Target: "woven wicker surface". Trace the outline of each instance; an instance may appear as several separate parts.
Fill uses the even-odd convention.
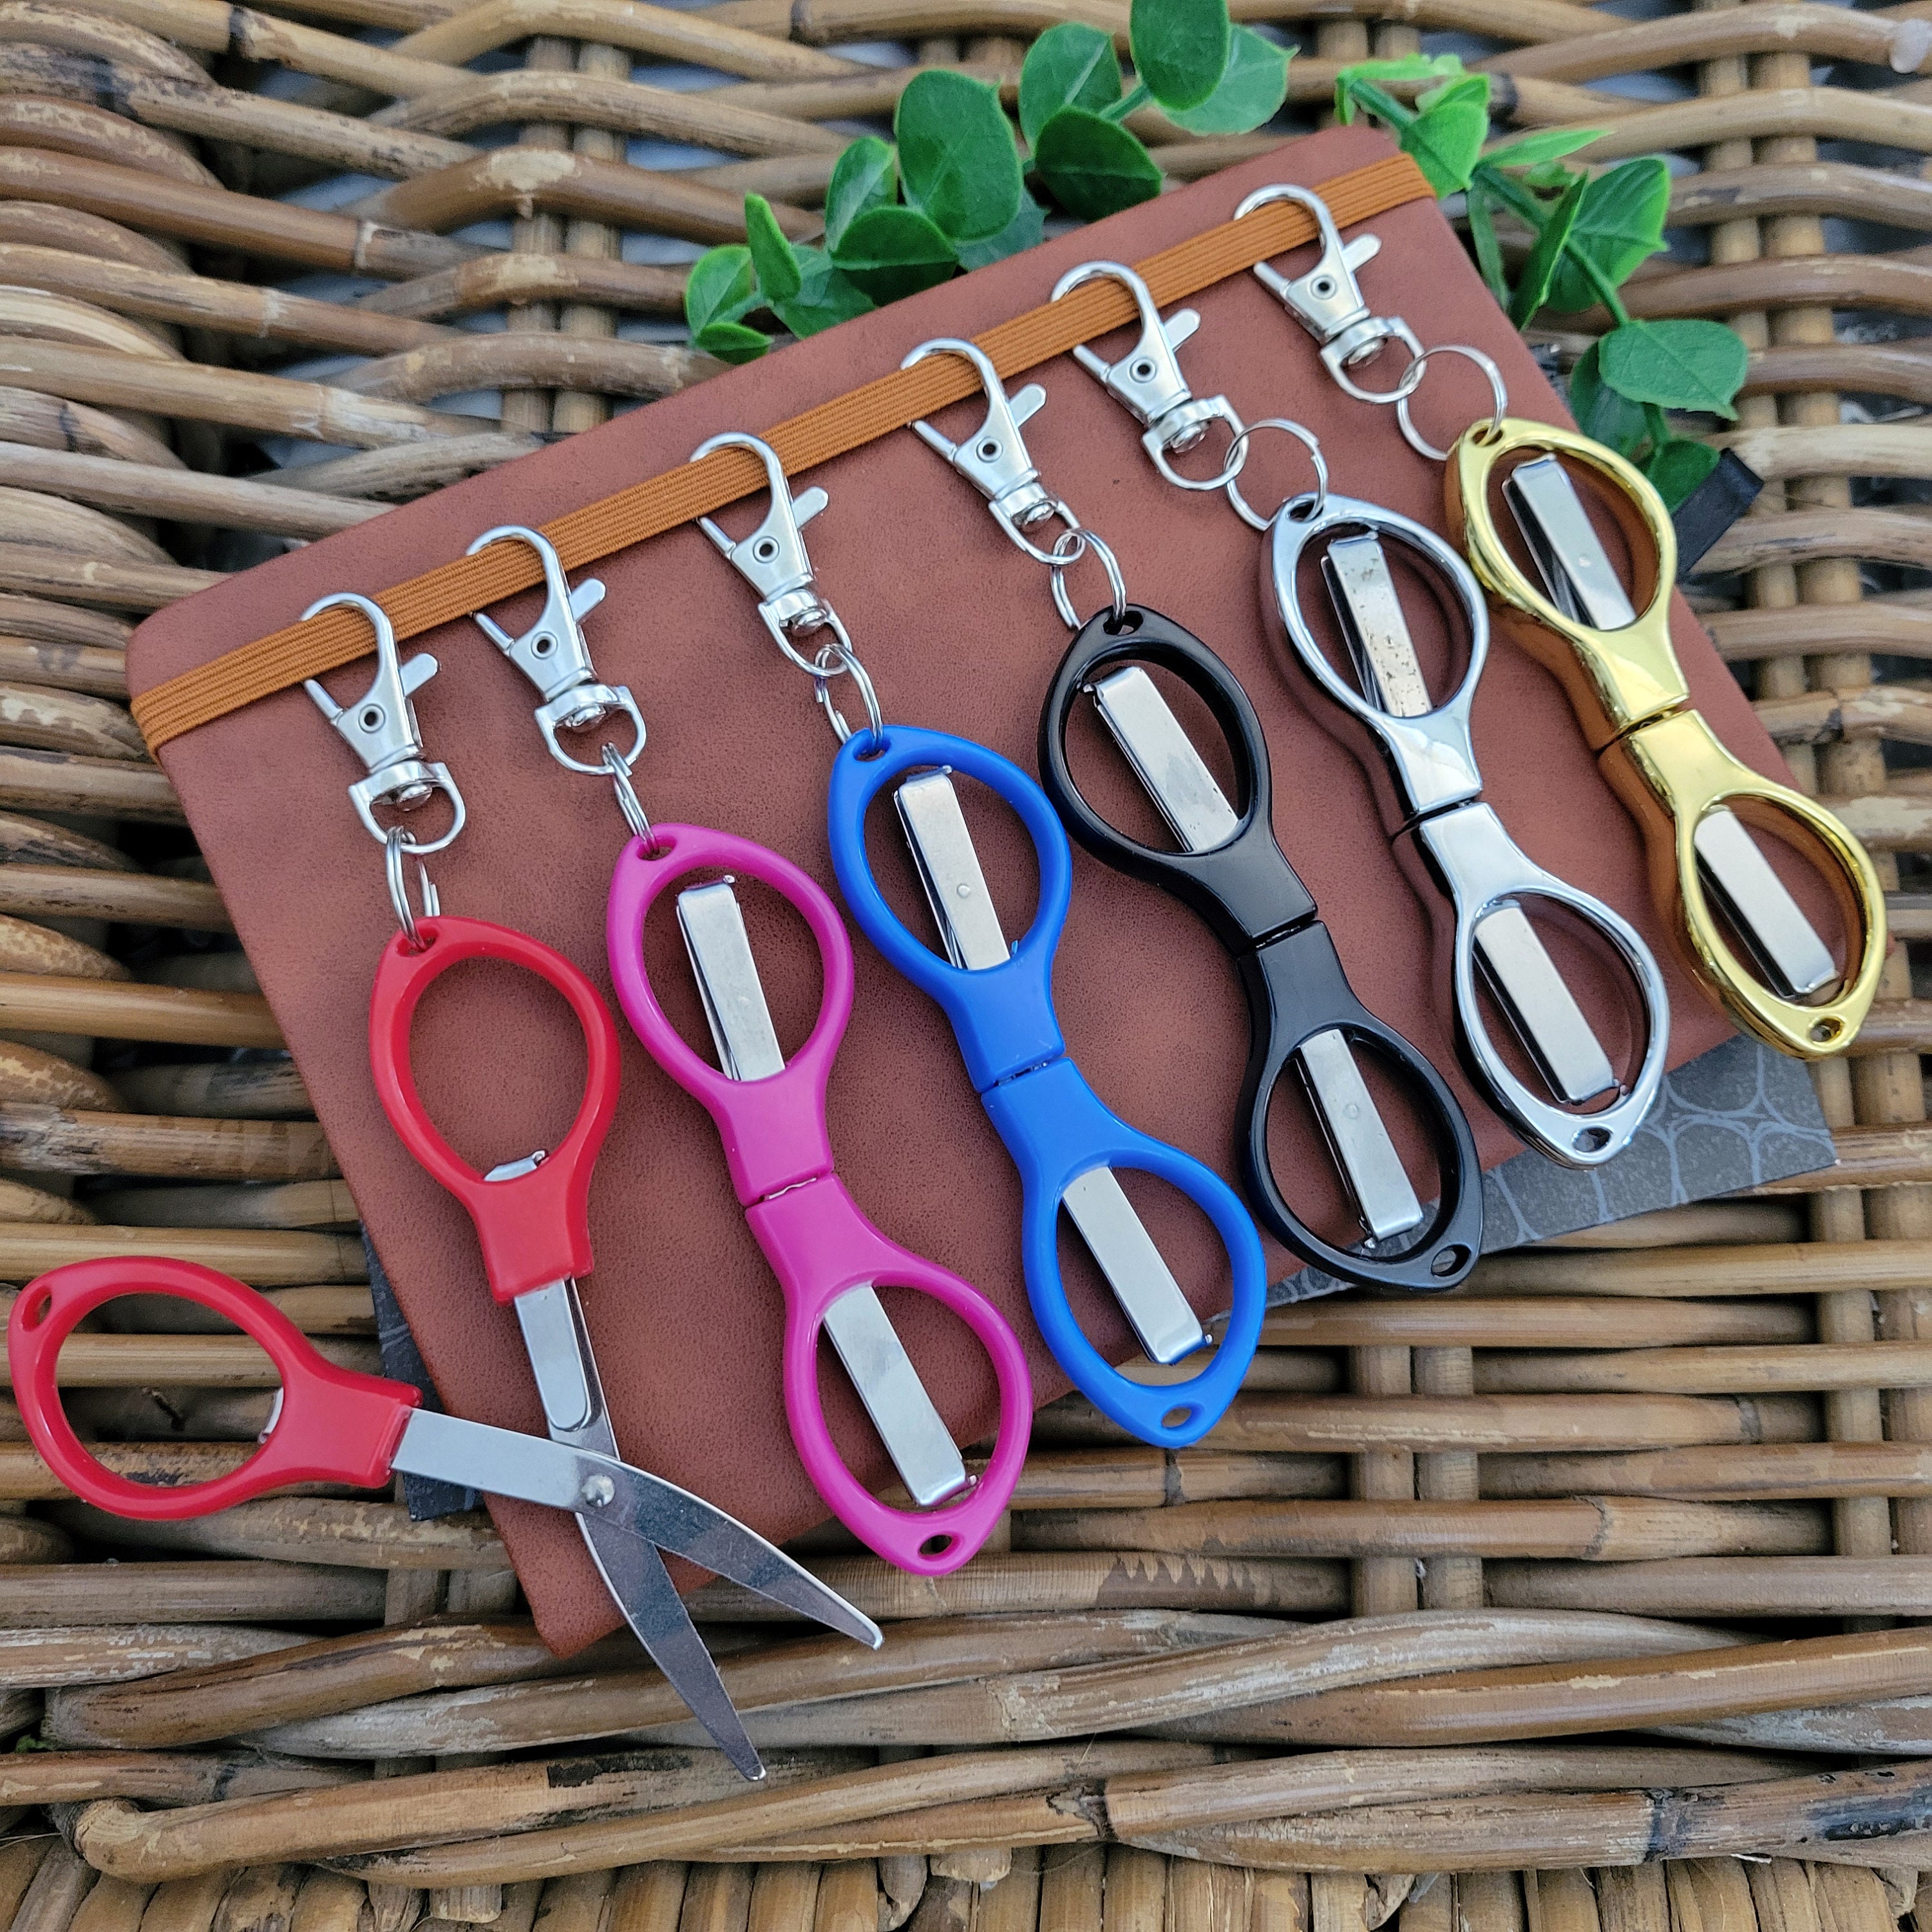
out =
[[[1932,1388],[1932,1169],[1911,955],[1932,931],[1914,854],[1932,849],[1932,718],[1914,664],[1930,654],[1931,362],[1911,342],[1928,312],[1932,6],[1704,5],[1635,24],[1558,0],[1238,0],[1235,14],[1299,38],[1286,127],[1312,126],[1339,63],[1429,45],[1488,58],[1511,122],[1608,128],[1587,158],[1676,155],[1679,250],[1631,284],[1632,312],[1731,320],[1756,355],[1736,443],[1772,487],[1710,560],[1699,596],[1799,774],[1878,854],[1904,940],[1858,1055],[1817,1074],[1852,1185],[1685,1210],[1484,1265],[1466,1292],[1428,1306],[1319,1304],[1274,1318],[1247,1395],[1198,1451],[1123,1447],[1076,1402],[1045,1412],[1007,1537],[952,1580],[918,1586],[824,1537],[811,1558],[890,1627],[879,1658],[839,1658],[714,1591],[704,1612],[775,1767],[755,1795],[694,1750],[662,1684],[615,1642],[560,1671],[536,1644],[484,1520],[414,1524],[386,1497],[302,1495],[165,1532],[115,1522],[63,1499],[8,1410],[0,1438],[0,1732],[40,1741],[0,1766],[0,1918],[26,1932],[404,1932],[421,1918],[543,1932],[1865,1932],[1910,1914],[1931,1847]],[[289,542],[327,533],[703,373],[680,344],[681,262],[734,228],[747,188],[809,208],[852,125],[887,112],[910,59],[1012,77],[1029,36],[1060,17],[1125,28],[1116,0],[736,0],[686,14],[606,0],[302,0],[272,14],[199,0],[0,0],[0,1277],[100,1252],[188,1253],[256,1282],[346,1360],[376,1358],[355,1214],[164,780],[125,713],[120,650],[132,620]],[[262,1424],[268,1394],[227,1337],[124,1328],[86,1337],[71,1406],[128,1468],[175,1477],[231,1463]],[[1192,142],[1150,129],[1171,175],[1205,172],[1273,137]]]

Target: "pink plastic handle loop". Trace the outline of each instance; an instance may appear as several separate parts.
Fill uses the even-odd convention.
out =
[[[75,1495],[116,1516],[164,1522],[206,1516],[290,1484],[323,1481],[374,1489],[387,1481],[397,1444],[421,1396],[410,1386],[345,1370],[326,1360],[282,1312],[239,1282],[198,1264],[177,1259],[112,1258],[74,1263],[40,1276],[20,1293],[7,1326],[9,1364],[19,1407],[33,1444],[54,1473]],[[279,1372],[283,1390],[279,1412],[260,1449],[238,1469],[202,1483],[172,1487],[138,1483],[109,1470],[81,1444],[63,1408],[57,1384],[61,1346],[85,1316],[112,1300],[135,1294],[169,1295],[194,1303],[234,1322],[263,1348]]]
[[[910,1574],[948,1574],[978,1552],[1006,1509],[1025,1458],[1033,1408],[1032,1383],[1023,1350],[1012,1330],[988,1300],[963,1279],[890,1240],[862,1214],[838,1176],[832,1175],[750,1207],[746,1218],[788,1299],[782,1382],[789,1424],[802,1462],[833,1513],[880,1556]],[[831,1433],[819,1396],[819,1334],[828,1310],[845,1292],[862,1286],[901,1287],[932,1296],[964,1323],[992,1360],[1000,1394],[1000,1420],[994,1454],[985,1472],[959,1498],[923,1511],[897,1509],[874,1498],[846,1466]]]
[[[833,1170],[824,1109],[826,1082],[850,1012],[854,972],[850,943],[834,902],[813,878],[778,853],[710,827],[657,825],[652,846],[634,840],[618,858],[608,916],[610,964],[620,1006],[650,1055],[712,1115],[723,1141],[735,1190],[787,1301],[782,1385],[789,1424],[802,1463],[834,1514],[880,1557],[914,1575],[942,1576],[958,1568],[981,1547],[1006,1508],[1024,1460],[1034,1402],[1030,1374],[1020,1341],[991,1302],[964,1280],[894,1243],[866,1217]],[[964,1322],[988,1352],[1000,1390],[1000,1420],[994,1455],[984,1473],[959,1499],[926,1511],[896,1509],[872,1496],[845,1466],[826,1419],[818,1390],[818,1336],[828,1308],[851,1288],[883,1283],[930,1294]],[[756,879],[782,895],[806,921],[819,946],[824,982],[820,1011],[807,1041],[780,1072],[758,1081],[734,1082],[694,1052],[669,1020],[650,983],[641,946],[650,908],[673,886],[698,870],[718,870]]]
[[[615,1024],[595,987],[572,962],[526,934],[489,922],[441,915],[417,922],[418,944],[413,950],[400,932],[385,947],[375,976],[370,1010],[370,1065],[379,1096],[395,1132],[420,1166],[464,1205],[475,1226],[491,1292],[501,1303],[565,1277],[587,1275],[592,1265],[587,1200],[595,1162],[615,1114],[620,1057]],[[566,998],[583,1031],[586,1055],[586,1087],[574,1121],[561,1144],[526,1174],[493,1182],[455,1154],[430,1118],[416,1088],[410,1058],[410,1030],[419,1000],[437,976],[464,961],[501,960],[537,975]]]
[[[835,904],[814,880],[780,854],[744,838],[710,828],[674,824],[656,826],[653,847],[634,838],[618,857],[610,889],[607,924],[610,967],[620,1005],[643,1045],[665,1072],[710,1112],[719,1130],[736,1197],[744,1206],[832,1170],[833,1162],[825,1117],[826,1086],[851,1009],[854,968],[850,941]],[[758,1080],[736,1082],[690,1048],[665,1013],[649,980],[641,952],[644,927],[651,908],[665,891],[696,871],[714,869],[754,878],[784,897],[805,921],[819,950],[824,980],[820,1010],[808,1038],[779,1072]]]

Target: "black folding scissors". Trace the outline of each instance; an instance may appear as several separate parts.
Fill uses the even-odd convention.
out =
[[[1354,993],[1313,898],[1284,855],[1273,831],[1271,764],[1262,725],[1248,694],[1221,658],[1180,626],[1148,608],[1129,604],[1123,614],[1105,609],[1081,628],[1057,671],[1040,719],[1038,760],[1044,787],[1073,837],[1103,863],[1168,892],[1200,915],[1235,962],[1250,1007],[1250,1047],[1237,1109],[1237,1150],[1247,1198],[1264,1226],[1300,1259],[1348,1283],[1413,1290],[1447,1289],[1466,1277],[1480,1251],[1483,1208],[1480,1166],[1470,1126],[1454,1095],[1430,1063],[1402,1035],[1368,1012]],[[1296,1064],[1366,1232],[1358,1244],[1343,1248],[1315,1233],[1290,1208],[1270,1162],[1268,1120],[1274,1090],[1292,1061]],[[1076,704],[1089,695],[1182,848],[1161,850],[1130,838],[1096,812],[1080,792],[1068,762],[1067,731]],[[1356,1064],[1354,1048],[1364,1048],[1400,1077],[1431,1144],[1440,1187],[1432,1208],[1420,1204]],[[1238,802],[1232,806],[1142,665],[1169,672],[1202,700],[1220,728],[1233,760]]]

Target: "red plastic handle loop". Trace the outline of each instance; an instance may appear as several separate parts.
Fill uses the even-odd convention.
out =
[[[836,908],[818,882],[781,854],[735,835],[706,827],[668,823],[655,826],[653,844],[633,839],[619,856],[613,876],[608,914],[608,957],[620,1004],[644,1046],[667,1074],[708,1109],[718,1128],[737,1198],[744,1206],[832,1171],[833,1162],[826,1118],[826,1083],[851,1011],[854,975],[851,945]],[[688,1047],[666,1014],[645,970],[641,950],[645,922],[653,904],[667,890],[695,872],[712,868],[752,878],[784,897],[806,923],[820,955],[823,983],[820,1010],[808,1039],[776,1074],[753,1081],[733,1081]]]
[[[588,1222],[588,1196],[594,1162],[615,1115],[620,1052],[615,1023],[594,986],[571,961],[526,934],[489,922],[441,915],[417,922],[417,948],[398,933],[378,962],[370,1006],[371,1071],[382,1106],[397,1134],[424,1169],[464,1204],[475,1226],[491,1292],[501,1303],[564,1277],[588,1274],[593,1264]],[[438,976],[460,963],[483,958],[502,961],[536,974],[566,998],[582,1028],[586,1052],[586,1085],[575,1120],[561,1144],[526,1174],[491,1183],[455,1153],[430,1118],[417,1091],[410,1060],[410,1030],[418,1000]]]
[[[79,1497],[119,1516],[163,1522],[205,1516],[286,1484],[323,1481],[373,1489],[387,1481],[397,1444],[421,1396],[410,1386],[345,1370],[325,1360],[281,1312],[241,1282],[200,1265],[176,1259],[110,1258],[70,1264],[35,1279],[16,1298],[8,1325],[8,1360],[18,1404],[33,1444],[56,1476]],[[107,1469],[82,1445],[66,1414],[58,1391],[58,1360],[62,1344],[84,1317],[106,1302],[130,1294],[170,1295],[195,1303],[234,1322],[260,1344],[280,1372],[283,1394],[279,1412],[260,1449],[239,1469],[207,1481],[174,1488],[137,1483]]]

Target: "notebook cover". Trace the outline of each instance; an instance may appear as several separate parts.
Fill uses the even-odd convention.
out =
[[[486,1294],[470,1222],[394,1140],[370,1084],[364,1027],[374,962],[393,930],[381,858],[344,796],[355,762],[298,688],[175,740],[161,753],[439,1388],[453,1412],[536,1433],[543,1424],[513,1315]],[[1133,261],[1228,218],[1244,194],[1276,179],[1315,184],[1386,154],[1386,136],[1364,127],[1326,131],[849,324],[250,571],[148,619],[129,651],[136,693],[266,633],[329,592],[377,591],[454,556],[493,524],[542,522],[683,460],[711,433],[765,428],[890,368],[928,337],[971,334],[1046,299],[1062,272],[1094,258]],[[1068,358],[1036,371],[1050,399],[1025,432],[1042,475],[1119,552],[1132,594],[1183,622],[1228,660],[1259,707],[1274,751],[1276,830],[1329,922],[1358,994],[1442,1067],[1468,1107],[1486,1167],[1521,1152],[1457,1068],[1426,909],[1395,863],[1355,754],[1330,734],[1330,707],[1282,658],[1256,566],[1260,541],[1214,496],[1182,496],[1154,476],[1130,418]],[[591,1196],[597,1267],[584,1305],[626,1455],[783,1539],[825,1515],[790,1443],[780,1397],[781,1299],[736,1206],[711,1122],[626,1035],[622,1100]],[[815,471],[831,502],[808,533],[819,578],[878,682],[887,716],[979,737],[1032,770],[1038,711],[1065,641],[1042,570],[1010,545],[965,483],[904,432]],[[599,566],[609,595],[586,625],[601,676],[632,687],[650,724],[636,783],[654,818],[718,825],[784,851],[831,888],[824,799],[833,743],[804,677],[772,649],[743,583],[689,526]],[[938,1010],[857,940],[856,1010],[830,1090],[832,1146],[853,1193],[890,1234],[974,1280],[1027,1340],[1040,1401],[1066,1388],[1028,1319],[1015,1238],[1020,1189]],[[604,893],[625,832],[607,785],[554,764],[530,718],[536,694],[471,624],[416,639],[442,666],[416,700],[430,756],[448,761],[470,806],[467,830],[433,866],[446,909],[519,926],[572,957],[604,988]],[[1247,1025],[1234,969],[1201,922],[1177,902],[1076,854],[1076,889],[1054,983],[1069,1047],[1102,1097],[1129,1120],[1226,1172]],[[1732,1028],[1682,975],[1650,905],[1637,831],[1600,779],[1555,680],[1499,639],[1475,705],[1475,740],[1491,801],[1532,856],[1634,920],[1664,962],[1672,1004],[1672,1066],[1730,1040]],[[432,1112],[465,1156],[484,1167],[556,1143],[575,1108],[582,1053],[562,1004],[509,968],[482,965],[439,980],[416,1024],[416,1075]],[[1408,450],[1390,412],[1349,401],[1319,368],[1311,340],[1246,273],[1203,292],[1185,363],[1198,394],[1226,393],[1244,416],[1295,416],[1322,438],[1336,488],[1442,527],[1442,472]],[[1412,202],[1379,218],[1370,298],[1435,341],[1479,344],[1503,367],[1516,415],[1568,420],[1435,206]],[[501,1502],[491,1504],[545,1640],[566,1652],[614,1628],[616,1617],[567,1516]],[[958,1440],[983,1436],[998,1414],[990,1370],[949,1317],[889,1292],[887,1304]],[[1783,761],[1681,598],[1674,631],[1696,702],[1747,762],[1783,778]],[[803,928],[748,896],[748,916],[782,1040],[802,1040],[819,986]],[[1202,1310],[1225,1304],[1222,1259],[1196,1214],[1155,1196],[1144,1208]],[[1015,824],[980,814],[981,851],[1011,934],[1029,917],[1033,862]],[[704,1036],[672,920],[654,920],[647,953],[656,980],[692,1039]],[[829,1409],[856,1470],[882,1483],[888,1468],[835,1366],[824,1368]],[[1132,1352],[1124,1324],[1069,1254],[1076,1311],[1115,1360]],[[1333,1177],[1310,1130],[1284,1122],[1279,1171],[1301,1177],[1310,1213]],[[1279,437],[1254,458],[1255,495],[1306,487],[1301,461]],[[910,920],[916,906],[901,858],[875,830],[875,860]],[[344,703],[367,688],[367,659],[327,680]],[[970,402],[940,419],[956,437],[978,426]],[[762,514],[762,500],[724,513],[735,534]],[[1606,1002],[1596,1013],[1611,1041],[1626,1023]],[[528,597],[495,614],[513,627],[536,607]],[[1270,1246],[1271,1278],[1294,1270]]]

